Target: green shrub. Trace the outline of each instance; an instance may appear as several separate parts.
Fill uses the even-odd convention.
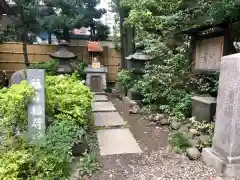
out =
[[[171,134],[169,139],[169,143],[173,150],[180,153],[180,152],[184,152],[187,148],[191,146],[189,140],[183,133],[179,132],[175,132]]]
[[[19,84],[14,85],[8,89],[5,88],[0,90],[0,112],[1,116],[0,131],[3,138],[1,143],[0,170],[0,179],[6,180],[10,179],[17,180],[25,179],[32,180],[43,179],[60,180],[64,180],[68,179],[70,168],[70,164],[73,158],[72,153],[72,149],[75,143],[82,141],[86,134],[86,130],[88,126],[87,114],[91,109],[92,94],[89,88],[84,85],[73,75],[71,76],[46,76],[46,114],[52,121],[47,128],[45,136],[40,139],[35,141],[30,144],[25,137],[25,132],[27,132],[27,106],[30,100],[34,95],[34,90],[24,81]],[[16,133],[18,131],[21,133]]]
[[[120,71],[117,75],[116,81],[120,83],[121,83],[122,86],[126,89],[130,89],[133,85],[136,79],[135,78],[132,72],[129,71],[124,69]]]
[[[27,130],[27,110],[28,104],[31,99],[34,95],[34,93],[35,93],[33,89],[27,85],[26,81],[23,81],[19,84],[15,84],[10,87],[12,88],[6,88],[0,89],[0,113],[1,117],[0,122],[0,128],[2,135],[3,133],[5,137],[10,137],[15,135],[16,130],[23,131]]]
[[[47,115],[55,118],[61,120],[67,119],[76,121],[80,124],[87,124],[86,120],[85,115],[90,112],[91,108],[92,94],[89,88],[86,86],[81,82],[74,76],[68,76],[48,76],[46,79],[46,85],[47,107]]]
[[[32,177],[36,173],[35,170],[32,159],[32,154],[25,150],[17,150],[15,151],[9,151],[1,154],[0,159],[0,179],[3,180],[14,180],[27,179],[28,177]]]
[[[87,75],[86,71],[85,71],[88,66],[88,63],[82,61],[80,62],[76,61],[72,63],[73,69],[74,67],[74,72],[77,76],[79,79],[84,80],[86,79],[86,73]]]
[[[99,165],[97,161],[96,154],[92,153],[89,154],[85,152],[83,155],[84,156],[80,158],[80,163],[79,161],[78,167],[80,170],[80,176],[82,177],[91,175],[89,176],[91,176],[93,171],[97,170],[99,167]]]
[[[59,179],[65,180],[69,176],[70,168],[70,164],[73,159],[72,152],[72,148],[74,145],[74,143],[81,140],[85,133],[85,130],[78,126],[75,121],[70,121],[67,119],[60,121],[55,121],[53,125],[49,127],[47,131],[46,136],[39,140],[38,144],[34,150],[33,153],[36,160],[36,166],[38,170],[38,177],[41,179],[56,179],[61,180]]]
[[[31,64],[30,68],[35,69],[45,69],[47,74],[50,75],[56,75],[57,73],[57,61],[53,59],[47,62],[40,62],[35,64]]]

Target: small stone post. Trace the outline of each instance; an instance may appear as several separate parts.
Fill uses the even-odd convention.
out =
[[[202,160],[207,164],[213,167],[218,173],[222,173],[226,176],[235,176],[240,177],[240,53],[235,54],[223,57],[221,63],[220,75],[218,95],[217,102],[216,119],[215,130],[213,140],[212,148],[204,148],[202,154]]]

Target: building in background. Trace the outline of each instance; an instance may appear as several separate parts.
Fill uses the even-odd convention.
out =
[[[112,0],[101,0],[99,5],[98,8],[102,8],[106,9],[107,12],[101,17],[100,21],[105,25],[109,27],[110,32],[110,36],[113,36],[113,32],[114,20],[114,14],[116,13],[111,12],[112,10],[111,11]]]

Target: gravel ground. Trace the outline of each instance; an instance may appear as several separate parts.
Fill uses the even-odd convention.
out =
[[[128,123],[130,129],[143,151],[143,154],[132,154],[108,156],[99,156],[99,160],[102,165],[102,167],[100,171],[96,173],[91,177],[86,179],[93,180],[233,180],[236,178],[225,178],[218,174],[212,169],[204,164],[200,161],[190,161],[185,155],[177,154],[173,152],[168,148],[167,143],[168,135],[168,131],[165,127],[149,126],[148,122],[143,120],[140,116],[136,115],[129,115],[127,108],[123,105],[122,101],[120,101],[115,98],[109,98],[114,104],[117,110],[120,114]]]

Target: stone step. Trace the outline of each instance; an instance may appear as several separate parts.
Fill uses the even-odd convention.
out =
[[[96,102],[108,101],[107,96],[105,95],[94,95],[93,101],[94,100]]]
[[[111,112],[116,111],[116,109],[112,103],[113,102],[93,102],[92,107],[92,112]]]
[[[93,95],[103,95],[107,94],[103,91],[101,92],[93,92]]]
[[[95,126],[100,127],[110,127],[121,126],[125,125],[125,123],[123,119],[118,112],[96,112],[98,113],[93,113],[95,124]]]
[[[107,155],[125,154],[142,153],[142,151],[132,134],[128,128],[124,128],[126,129],[117,129],[99,130],[97,131],[98,143],[99,143],[100,153],[102,156]]]

